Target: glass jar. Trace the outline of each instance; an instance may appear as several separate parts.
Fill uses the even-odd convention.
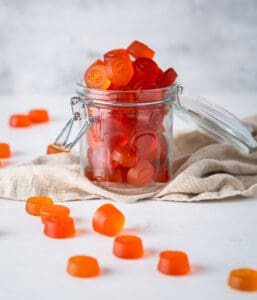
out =
[[[80,132],[75,141],[80,140],[80,157],[82,174],[95,184],[111,191],[126,195],[136,195],[159,190],[171,180],[172,154],[173,105],[177,98],[177,85],[151,90],[126,91],[118,90],[97,90],[88,88],[79,83],[76,88],[79,97],[72,97],[73,113],[80,121]]]
[[[160,191],[172,178],[173,115],[174,107],[178,115],[193,122],[204,132],[214,137],[219,141],[229,143],[244,153],[249,153],[257,151],[257,143],[252,135],[251,128],[244,124],[229,112],[218,106],[198,97],[178,96],[182,91],[182,86],[175,84],[164,88],[149,90],[99,90],[87,88],[79,82],[76,89],[78,96],[71,98],[72,116],[54,142],[53,146],[64,151],[70,150],[80,140],[80,150],[81,172],[91,182],[108,190],[123,195],[137,195]],[[80,120],[80,130],[73,142],[68,142],[73,125],[76,120]]]

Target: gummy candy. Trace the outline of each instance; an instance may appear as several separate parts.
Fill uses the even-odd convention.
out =
[[[116,161],[120,165],[124,167],[129,167],[127,168],[133,167],[136,165],[138,158],[135,152],[133,152],[127,147],[116,147],[112,153],[112,160]]]
[[[109,85],[110,87],[111,82],[107,77],[106,72],[106,68],[105,64],[101,60],[97,60],[87,69],[84,75],[84,80],[86,84],[89,88],[102,89],[108,89]]]
[[[54,238],[66,238],[74,236],[75,232],[75,227],[74,222],[72,218],[68,216],[50,216],[45,220],[44,227],[44,234],[49,237]]]
[[[139,160],[135,167],[129,169],[128,173],[127,174],[127,182],[133,185],[138,187],[142,187],[148,185],[152,181],[154,174],[154,169],[152,165],[146,160]]]
[[[42,223],[45,223],[49,216],[50,217],[55,217],[64,216],[68,216],[70,212],[70,209],[67,207],[63,205],[57,205],[53,204],[55,205],[46,205],[42,207],[41,207],[40,211],[41,219]]]
[[[29,214],[37,216],[40,216],[40,212],[42,207],[48,205],[53,205],[53,199],[49,197],[45,196],[34,196],[32,197],[31,197],[26,200],[26,204],[25,209]]]
[[[114,236],[118,234],[122,229],[124,225],[125,221],[125,217],[124,216],[116,207],[111,204],[105,204],[101,206],[95,211],[95,212],[93,217],[92,224],[94,230],[99,233],[108,236]]]
[[[135,40],[128,46],[127,50],[134,58],[145,57],[152,59],[155,53],[153,50],[143,43]]]
[[[30,110],[29,113],[30,121],[31,119],[32,123],[41,123],[48,122],[49,120],[49,115],[47,110],[43,109],[32,109],[34,110]]]
[[[144,251],[142,241],[140,237],[133,235],[120,235],[115,238],[113,246],[113,254],[118,257],[120,258],[127,259],[137,259],[142,257],[144,253]]]
[[[71,275],[77,277],[83,278],[92,277],[98,276],[100,272],[100,268],[97,260],[93,257],[85,255],[77,255],[69,258],[67,265],[67,272]]]
[[[49,154],[64,153],[69,153],[72,151],[68,150],[65,150],[59,149],[53,146],[55,145],[51,144],[47,146],[47,149],[46,153]],[[57,146],[62,146],[62,144],[58,143],[57,142]]]
[[[133,80],[139,81],[152,82],[156,82],[156,81],[159,77],[162,71],[160,69],[156,63],[156,62],[149,58],[144,57],[140,57],[136,59],[133,65],[134,65],[134,76]]]
[[[9,125],[12,127],[28,127],[32,125],[31,119],[30,119],[29,115],[21,114],[13,114],[15,115],[11,115],[9,119]]]
[[[168,275],[184,275],[190,272],[190,267],[187,254],[185,252],[179,251],[172,251],[168,250],[160,253],[158,265],[157,264],[157,269],[162,273]]]
[[[11,153],[10,146],[8,143],[1,143],[0,141],[0,158],[2,159],[11,157]]]
[[[252,269],[248,268],[244,268],[240,269],[236,269],[230,272],[228,282],[229,286],[235,289],[243,291],[257,291],[257,270]]]
[[[173,68],[169,68],[160,76],[157,82],[157,86],[160,87],[165,87],[169,86],[174,83],[177,77],[177,73],[176,72]]]
[[[118,50],[113,50],[108,52],[104,54],[104,59],[106,66],[106,71],[107,75],[111,82],[115,85],[122,86],[127,85],[133,76],[134,72],[133,66],[128,53],[125,49],[116,49]]]

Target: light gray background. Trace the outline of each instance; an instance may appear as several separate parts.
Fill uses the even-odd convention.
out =
[[[13,95],[36,94],[62,94],[73,95],[74,83],[80,79],[87,65],[94,59],[106,51],[116,47],[126,47],[133,39],[140,39],[157,51],[156,60],[163,68],[173,66],[179,74],[179,81],[183,83],[189,93],[202,94],[206,92],[213,93],[231,93],[246,92],[255,93],[257,89],[257,1],[253,0],[205,0],[161,0],[157,1],[135,0],[126,1],[116,0],[70,0],[56,1],[46,0],[42,1],[34,0],[0,0],[0,93]]]

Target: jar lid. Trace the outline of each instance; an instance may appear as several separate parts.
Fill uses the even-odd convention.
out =
[[[248,126],[244,124],[236,117],[231,113],[223,108],[215,104],[209,102],[205,99],[201,97],[194,98],[187,96],[179,96],[179,98],[175,105],[176,111],[179,117],[183,119],[189,120],[194,122],[203,132],[213,136],[217,140],[229,143],[236,147],[239,150],[245,153],[249,153],[257,151],[257,141],[253,138],[252,133],[252,129]]]

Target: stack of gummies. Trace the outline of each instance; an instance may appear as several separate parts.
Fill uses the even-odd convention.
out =
[[[155,102],[163,100],[163,91],[175,82],[177,75],[172,67],[163,72],[153,59],[155,52],[146,45],[138,41],[134,41],[125,49],[114,49],[104,54],[103,61],[99,59],[89,66],[84,75],[84,83],[92,91],[91,100],[95,99],[114,102],[120,105],[89,105],[89,115],[94,118],[95,122],[88,131],[86,135],[86,142],[88,146],[85,161],[85,175],[90,181],[125,183],[138,187],[146,186],[154,182],[164,183],[169,181],[169,142],[166,136],[164,120],[170,110],[165,104],[141,105],[147,102]],[[106,90],[102,99],[99,90]]]

